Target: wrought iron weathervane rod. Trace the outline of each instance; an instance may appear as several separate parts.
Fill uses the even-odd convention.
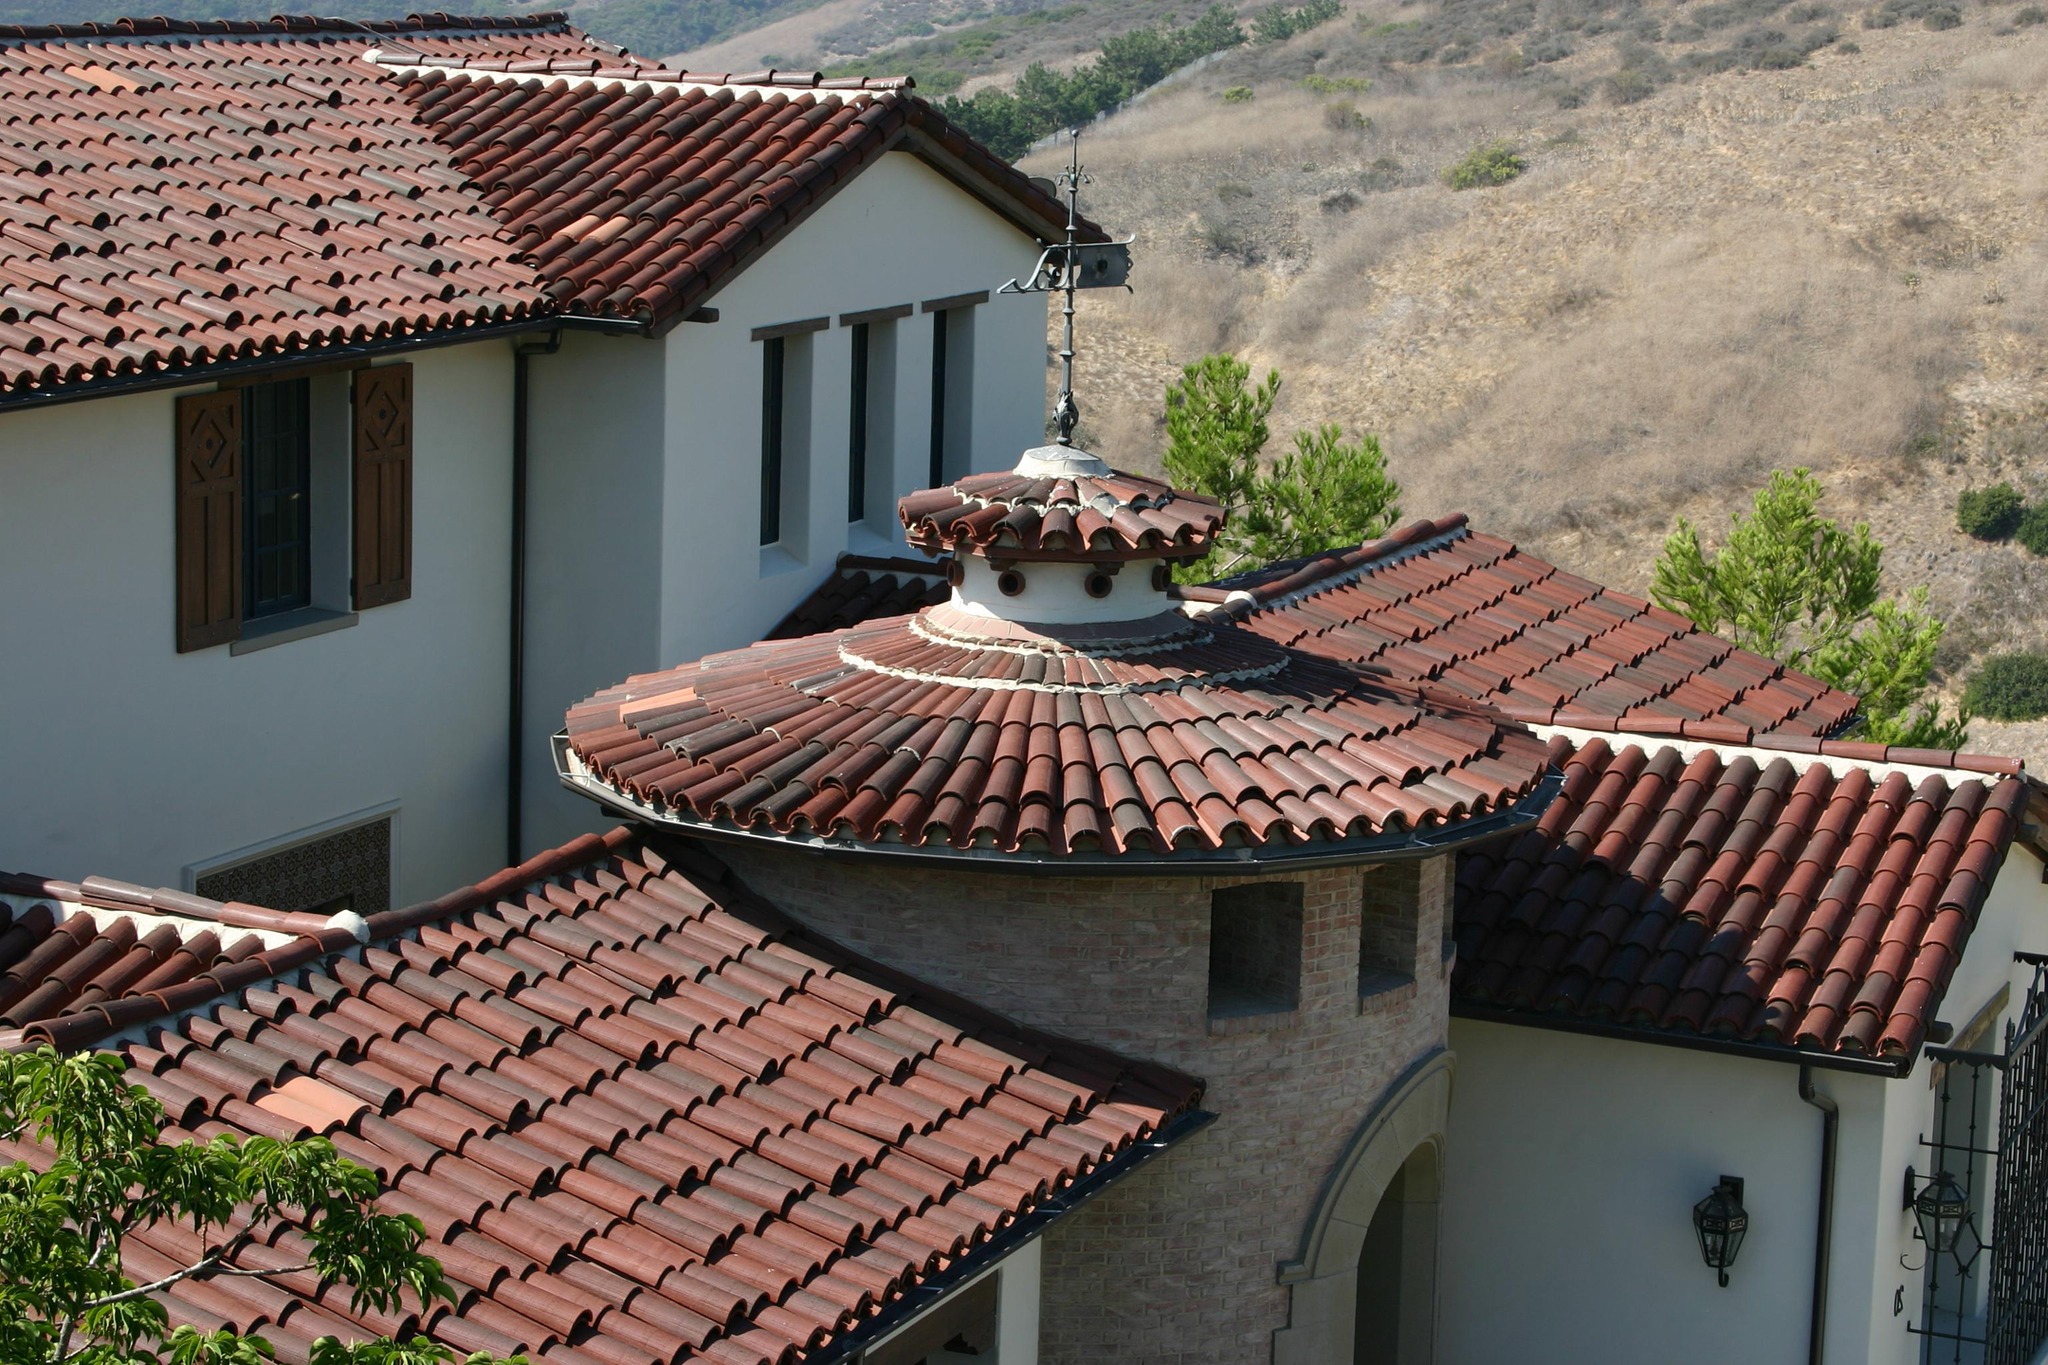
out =
[[[1073,383],[1075,294],[1078,289],[1128,286],[1131,240],[1083,244],[1079,240],[1078,196],[1081,185],[1092,182],[1079,163],[1078,147],[1080,128],[1070,130],[1070,165],[1058,176],[1055,187],[1064,190],[1068,208],[1063,242],[1044,245],[1036,267],[1028,282],[1012,279],[1000,287],[998,293],[1062,292],[1061,388],[1052,413],[1057,444],[1070,446],[1080,416]]]

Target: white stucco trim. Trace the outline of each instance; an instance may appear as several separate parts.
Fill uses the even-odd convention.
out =
[[[243,935],[254,935],[267,951],[295,941],[300,935],[291,932],[230,925],[217,920],[165,914],[139,908],[113,908],[87,905],[47,896],[0,894],[0,904],[10,907],[18,916],[36,905],[49,905],[60,925],[76,915],[86,915],[102,933],[120,920],[131,921],[140,938],[160,927],[168,926],[177,930],[181,938],[187,940],[203,932],[214,932],[225,942],[237,940]]]

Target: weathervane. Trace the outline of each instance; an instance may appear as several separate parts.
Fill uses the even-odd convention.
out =
[[[1070,163],[1054,182],[1037,182],[1057,192],[1063,190],[1068,201],[1064,242],[1045,245],[1028,283],[1013,279],[1000,286],[998,293],[1062,292],[1063,340],[1061,352],[1061,389],[1052,412],[1057,444],[1070,447],[1080,412],[1073,388],[1075,292],[1079,289],[1117,287],[1129,288],[1131,238],[1121,242],[1079,243],[1078,195],[1081,185],[1091,182],[1078,160],[1079,127],[1070,130]]]

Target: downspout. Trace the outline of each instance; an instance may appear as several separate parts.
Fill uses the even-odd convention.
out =
[[[1814,1087],[1812,1066],[1802,1064],[1799,1071],[1798,1092],[1801,1100],[1823,1112],[1823,1121],[1819,1181],[1818,1214],[1811,1304],[1808,1365],[1823,1365],[1825,1344],[1826,1302],[1829,1286],[1833,1206],[1839,1118],[1837,1102]]]
[[[509,628],[506,839],[506,867],[518,866],[523,860],[523,771],[525,571],[528,502],[529,386],[529,357],[559,352],[562,330],[557,325],[543,342],[517,342],[514,348],[514,367]]]

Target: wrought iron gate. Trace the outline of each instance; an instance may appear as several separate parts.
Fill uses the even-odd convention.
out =
[[[1981,1362],[1985,1365],[2030,1365],[2048,1337],[2048,956],[2015,954],[2035,971],[2017,1018],[2007,1023],[2001,1051],[1930,1047],[1926,1053],[1935,1067],[1936,1112],[1934,1140],[1921,1139],[1934,1161],[1921,1192],[1936,1187],[1961,1214],[1925,1246],[1925,1281],[1920,1322],[1908,1328],[1922,1337],[1922,1362]],[[1915,1222],[1923,1230],[1937,1221],[1923,1214]]]

